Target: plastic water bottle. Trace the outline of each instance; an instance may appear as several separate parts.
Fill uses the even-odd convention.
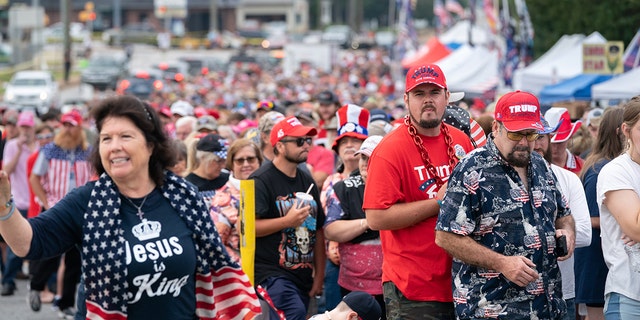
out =
[[[629,258],[629,262],[631,266],[632,271],[640,273],[640,243],[635,243],[635,244],[631,246],[627,245],[626,244],[624,248]]]

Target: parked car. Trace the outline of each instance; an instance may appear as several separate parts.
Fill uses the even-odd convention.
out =
[[[339,45],[343,48],[350,48],[355,37],[355,33],[350,26],[346,25],[332,25],[327,27],[324,31],[322,35],[322,42],[325,43],[335,44]]]
[[[242,38],[245,46],[252,47],[262,47],[263,43],[266,39],[267,35],[264,31],[258,30],[240,30],[237,35]]]
[[[43,35],[46,42],[55,43],[63,41],[63,37],[64,33],[63,28],[63,23],[59,22],[51,24],[51,25],[43,29]],[[69,35],[72,41],[78,42],[83,41],[86,37],[90,36],[90,32],[87,29],[83,23],[75,22],[71,22],[69,26]]]
[[[6,84],[3,100],[5,108],[17,109],[21,111],[26,110],[34,111],[38,115],[45,114],[51,107],[57,107],[59,96],[59,88],[50,71],[19,71],[14,74],[9,83]]]
[[[189,64],[183,61],[175,60],[173,61],[167,61],[152,65],[152,68],[158,70],[162,73],[162,78],[167,81],[172,81],[179,82],[184,81],[185,77],[189,75]]]
[[[212,57],[192,56],[188,56],[179,58],[179,60],[184,62],[188,64],[188,73],[192,76],[202,75],[207,73],[211,71],[226,71],[226,64],[219,60]]]
[[[81,72],[81,82],[92,85],[95,88],[99,90],[105,90],[109,88],[115,89],[119,80],[127,76],[128,70],[126,59],[126,57],[123,52],[122,54],[115,54],[94,56],[88,63],[87,67]]]
[[[116,93],[122,95],[132,95],[144,100],[148,100],[153,93],[162,91],[164,87],[164,84],[162,80],[162,74],[157,70],[139,70],[132,72],[130,76],[120,81],[117,86]]]
[[[104,31],[102,37],[103,42],[113,46],[119,42],[121,45],[134,43],[157,44],[157,35],[158,33],[153,26],[147,23],[137,23],[135,24],[129,24],[119,29],[115,28]]]

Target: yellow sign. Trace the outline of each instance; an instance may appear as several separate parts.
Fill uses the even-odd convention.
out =
[[[254,180],[241,180],[240,187],[240,206],[238,211],[239,217],[240,252],[242,269],[249,278],[250,282],[254,285],[254,260],[256,243],[255,242],[255,187]]]
[[[624,50],[624,43],[621,41],[610,41],[603,44],[583,44],[583,73],[588,74],[619,74],[624,72],[622,59]]]

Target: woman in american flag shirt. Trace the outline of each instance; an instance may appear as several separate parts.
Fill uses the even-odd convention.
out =
[[[226,253],[203,200],[194,186],[166,169],[175,164],[175,153],[169,140],[163,130],[157,113],[148,105],[133,97],[120,96],[106,99],[92,111],[99,137],[90,160],[99,178],[75,189],[38,217],[28,220],[14,213],[15,207],[11,200],[10,185],[5,172],[0,172],[0,232],[17,254],[32,260],[59,254],[74,246],[79,246],[82,257],[86,313],[85,318],[99,319],[252,319],[261,312],[258,299],[248,278]]]

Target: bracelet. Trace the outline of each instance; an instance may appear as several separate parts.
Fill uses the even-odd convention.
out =
[[[442,202],[443,204],[442,200],[438,199],[437,198],[437,203],[439,207],[442,207]]]
[[[6,207],[10,207],[10,210],[8,214],[3,216],[0,216],[0,221],[4,221],[9,219],[13,214],[16,208],[14,203],[12,198],[10,201],[5,204]]]

